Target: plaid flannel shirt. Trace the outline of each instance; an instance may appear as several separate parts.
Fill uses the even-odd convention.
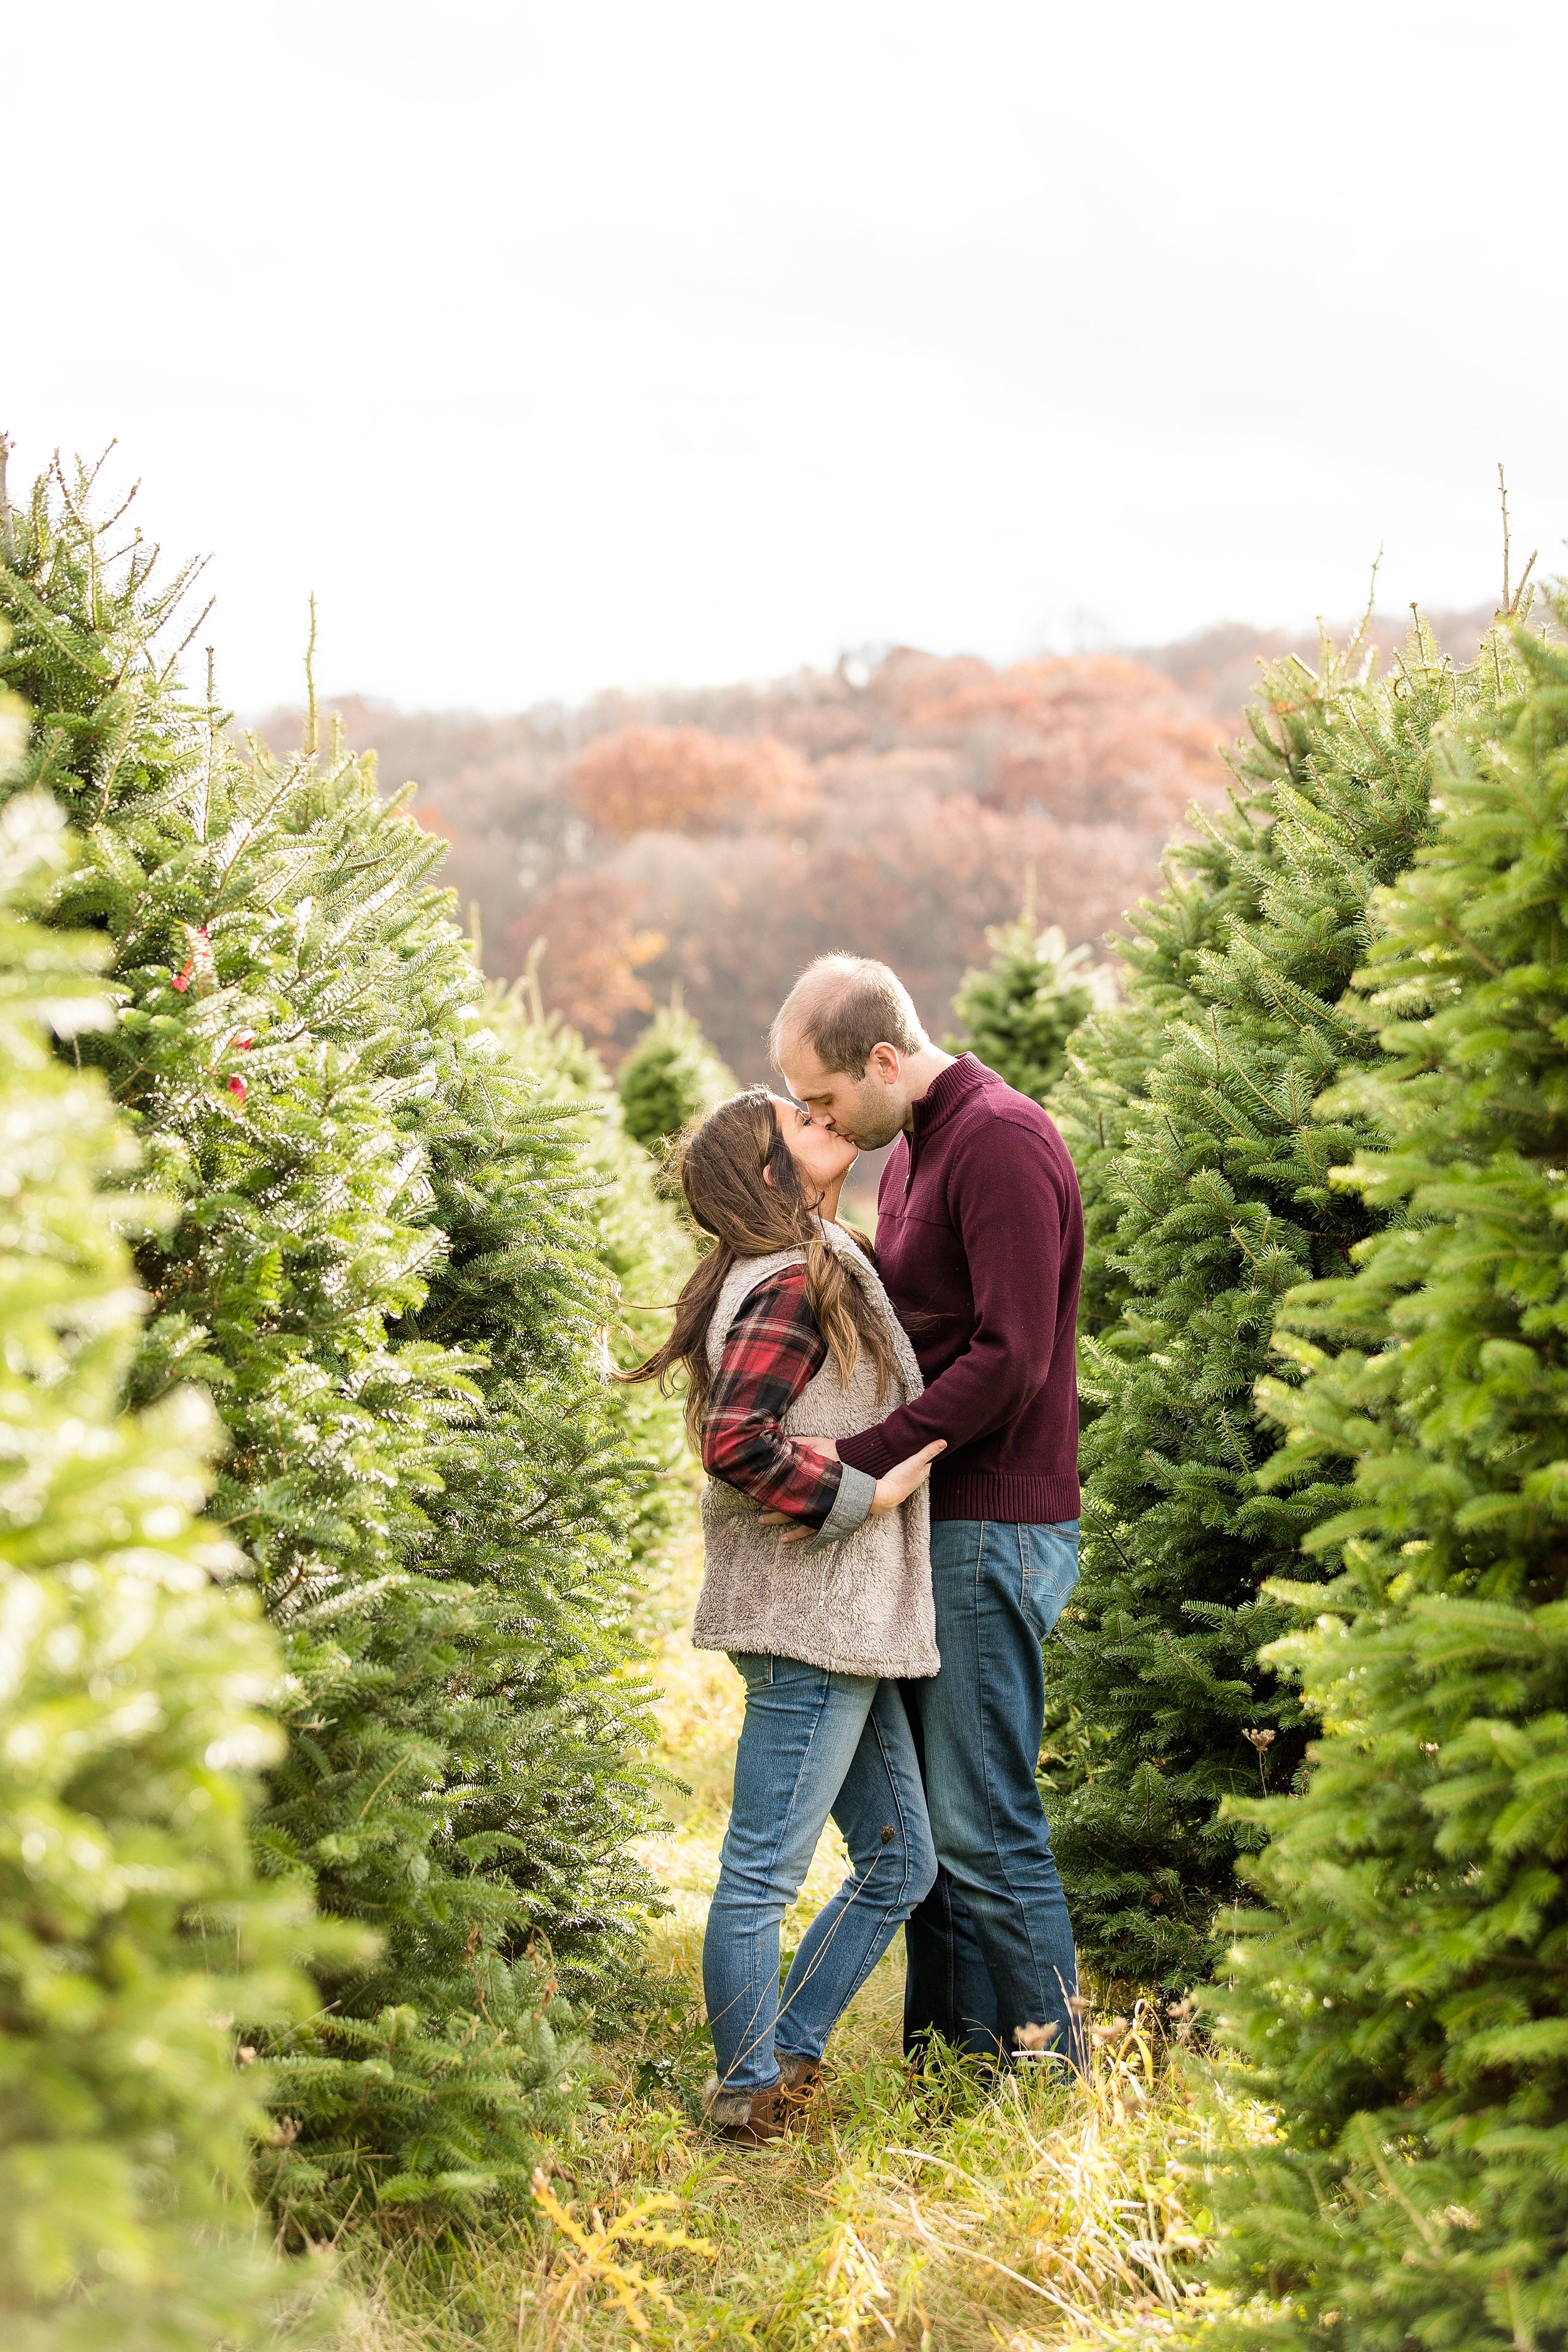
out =
[[[843,1466],[800,1445],[783,1433],[781,1419],[826,1359],[827,1349],[805,1299],[804,1265],[794,1265],[762,1282],[744,1298],[730,1327],[704,1414],[700,1456],[707,1473],[799,1522],[820,1529],[831,1513],[844,1476]]]

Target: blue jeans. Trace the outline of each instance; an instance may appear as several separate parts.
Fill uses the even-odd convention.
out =
[[[908,1922],[905,2048],[913,2056],[933,2033],[962,2051],[1010,2057],[1020,2027],[1055,2027],[1044,2046],[1080,2063],[1083,2037],[1068,2000],[1077,1992],[1077,1963],[1070,1925],[1035,1775],[1042,1740],[1045,1695],[1042,1649],[1078,1580],[1079,1522],[1031,1526],[997,1522],[938,1521],[931,1530],[937,1635],[942,1664],[938,1676],[901,1686],[917,1737],[939,1869],[936,1886]]]
[[[935,1878],[936,1865],[910,1725],[896,1683],[835,1673],[781,1656],[739,1655],[732,1660],[747,1685],[745,1715],[737,1754],[733,1804],[703,1945],[703,1979],[720,2083],[729,2092],[748,2093],[778,2080],[780,2057],[820,2058],[831,2028]],[[780,1920],[800,1889],[829,1812],[845,1836],[853,1872],[813,1922],[795,1958],[780,2000]]]

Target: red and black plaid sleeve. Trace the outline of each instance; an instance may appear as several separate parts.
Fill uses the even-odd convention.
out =
[[[730,1328],[704,1414],[701,1452],[705,1470],[768,1507],[814,1528],[821,1528],[831,1511],[842,1477],[841,1465],[802,1447],[784,1433],[781,1419],[826,1359],[827,1349],[805,1297],[805,1267],[796,1265],[761,1283],[744,1298]]]

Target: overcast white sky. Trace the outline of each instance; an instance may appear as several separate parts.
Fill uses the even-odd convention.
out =
[[[1009,657],[1049,644],[1168,637],[1225,614],[1265,622],[1352,611],[1383,543],[1382,604],[1478,602],[1499,577],[1495,463],[1507,460],[1518,538],[1558,570],[1568,524],[1568,324],[1557,224],[1568,14],[1558,0],[1523,0],[1490,17],[1468,5],[1044,0],[248,0],[52,1],[4,25],[8,236],[0,301],[0,411],[25,477],[62,443],[142,478],[142,523],[174,551],[210,550],[222,690],[247,710],[296,693],[308,592],[321,600],[321,677],[329,688],[498,709],[612,684],[756,677],[883,640]]]

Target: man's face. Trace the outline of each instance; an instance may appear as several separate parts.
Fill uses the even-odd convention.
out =
[[[826,1072],[809,1044],[791,1042],[783,1049],[780,1070],[794,1098],[804,1105],[816,1121],[848,1139],[862,1150],[875,1150],[894,1140],[908,1123],[909,1105],[900,1054],[890,1045],[879,1045],[872,1050],[864,1077],[857,1079],[844,1071]]]

